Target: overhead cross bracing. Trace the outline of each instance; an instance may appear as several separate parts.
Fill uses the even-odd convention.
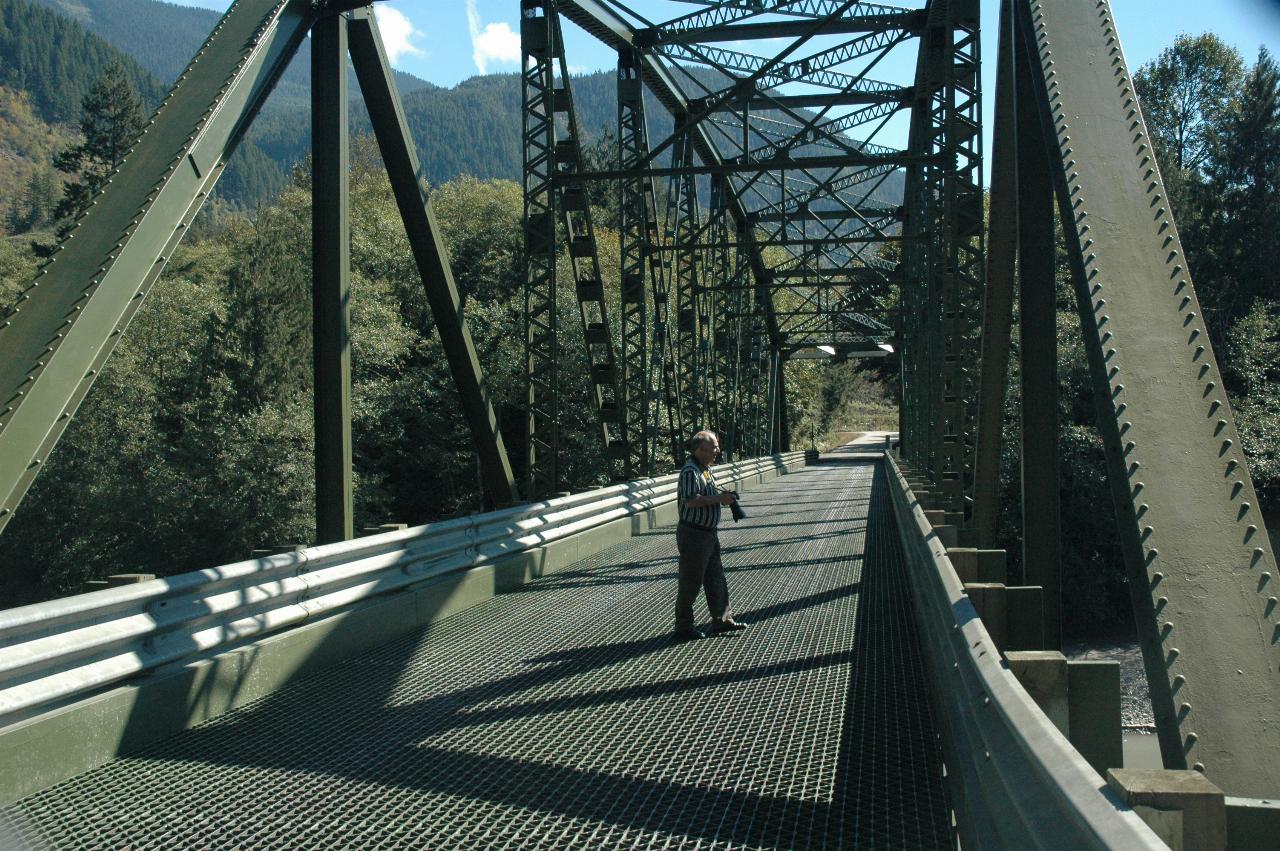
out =
[[[709,425],[728,435],[749,431],[743,420],[756,404],[743,391],[757,371],[781,379],[787,354],[799,347],[830,344],[880,354],[900,338],[904,324],[898,300],[908,276],[919,280],[962,257],[968,274],[957,287],[975,317],[982,259],[976,3],[903,6],[857,2],[710,2],[658,4],[675,16],[653,20],[655,6],[600,0],[523,0],[528,271],[530,416],[527,490],[553,492],[559,480],[555,415],[558,387],[551,380],[558,334],[544,326],[556,290],[548,252],[558,217],[565,228],[587,184],[612,180],[622,187],[623,292],[620,333],[605,339],[603,314],[582,328],[589,339],[622,346],[624,369],[593,371],[600,424],[618,477],[650,473],[677,459],[679,442],[662,438]],[[619,158],[616,165],[587,169],[575,158],[583,143],[572,112],[572,78],[561,33],[562,22],[575,24],[619,53]],[[771,412],[767,448],[781,447],[786,431],[782,380],[770,380],[763,406]],[[569,253],[585,257],[596,251],[594,238],[580,237]],[[944,206],[963,226],[931,228]],[[593,278],[575,281],[581,298],[591,298]],[[731,454],[749,451],[730,438],[724,447]],[[628,361],[654,365],[629,370]]]

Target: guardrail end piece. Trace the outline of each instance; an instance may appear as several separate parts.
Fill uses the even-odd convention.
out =
[[[1224,793],[1201,773],[1193,770],[1137,769],[1112,769],[1107,772],[1107,784],[1172,848],[1181,848],[1187,851],[1224,851],[1227,847],[1227,825]]]

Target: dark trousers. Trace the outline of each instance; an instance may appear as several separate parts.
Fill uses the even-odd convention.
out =
[[[680,524],[676,530],[676,541],[679,554],[678,583],[675,617],[677,630],[694,628],[693,605],[700,587],[704,589],[708,608],[712,618],[719,620],[732,616],[728,606],[727,584],[721,558],[718,537],[716,531],[703,531]]]

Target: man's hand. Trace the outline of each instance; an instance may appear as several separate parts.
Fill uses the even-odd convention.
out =
[[[718,504],[726,506],[736,502],[736,494],[729,492],[723,492],[718,495]]]

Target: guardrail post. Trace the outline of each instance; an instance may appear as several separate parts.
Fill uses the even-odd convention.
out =
[[[965,583],[964,589],[992,639],[998,650],[1003,650],[1007,644],[1006,619],[1006,586],[1002,583]]]
[[[1105,775],[1108,769],[1123,767],[1123,742],[1120,682],[1120,666],[1118,662],[1107,660],[1068,661],[1067,669],[1071,743],[1099,774]]]
[[[1004,583],[1007,578],[1005,550],[983,549],[968,547],[948,548],[948,555],[958,576],[963,583],[990,583],[995,582]]]
[[[1061,652],[1037,650],[1033,651],[1011,651],[1004,654],[1010,670],[1045,714],[1064,735],[1070,738],[1070,716],[1068,694],[1068,667],[1066,658]]]
[[[1227,847],[1227,819],[1224,793],[1201,773],[1193,770],[1137,769],[1112,769],[1107,772],[1108,785],[1172,848],[1187,851],[1224,851]]]

